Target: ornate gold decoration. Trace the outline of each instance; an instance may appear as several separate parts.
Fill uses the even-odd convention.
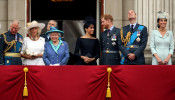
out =
[[[7,65],[9,62],[9,60],[7,60]]]
[[[124,39],[123,35],[123,31],[122,27],[120,32],[121,38],[122,43],[123,41],[125,48],[127,44],[130,40],[131,34],[130,30],[129,32],[128,32],[125,39]]]
[[[15,52],[16,50],[16,41],[14,40],[10,42],[7,42],[5,34],[7,32],[3,33],[2,34],[4,38],[5,43],[8,45],[6,49],[3,51],[6,52],[14,45]]]
[[[28,71],[28,68],[26,67],[23,69],[25,73],[25,81],[24,85],[23,96],[28,96],[28,91],[27,86],[26,75]]]
[[[111,94],[110,83],[110,73],[112,72],[112,68],[108,67],[110,68],[107,68],[108,76],[108,82],[107,89],[106,98],[111,98]]]

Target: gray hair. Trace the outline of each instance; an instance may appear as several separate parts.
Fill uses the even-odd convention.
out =
[[[57,27],[57,22],[55,20],[51,20],[48,22],[52,21],[55,22],[55,27]]]
[[[10,23],[10,27],[12,24],[16,24],[19,25],[19,20],[12,20],[14,21]]]
[[[61,33],[56,32],[54,33],[58,33],[58,36],[61,37]],[[53,33],[55,32],[53,32],[49,34],[49,36]]]

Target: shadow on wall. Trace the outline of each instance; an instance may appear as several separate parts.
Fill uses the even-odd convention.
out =
[[[64,36],[64,40],[68,43],[69,49],[70,59],[69,57],[68,65],[73,65],[77,62],[77,58],[74,56],[74,52],[76,44],[76,42],[77,38],[83,35],[85,35],[85,33],[83,27],[84,23],[83,25],[83,20],[76,21],[70,20],[66,20],[64,21],[63,22],[63,26]]]

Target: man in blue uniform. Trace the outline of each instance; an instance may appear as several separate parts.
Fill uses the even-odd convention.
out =
[[[50,31],[50,27],[57,27],[57,22],[54,20],[50,20],[47,25],[47,31]],[[49,36],[44,33],[40,35],[41,37],[45,38],[45,42],[48,42],[49,40]]]
[[[19,27],[19,23],[16,19],[15,22],[14,20],[10,27],[10,30],[7,32],[1,34],[0,37],[0,65],[22,65],[21,56],[20,54],[22,42],[23,42],[23,39],[22,34],[21,36],[18,32],[20,28]]]
[[[101,50],[101,54],[102,54],[100,58],[100,65],[119,65],[120,63],[120,56],[119,52],[118,43],[117,44],[118,40],[117,37],[118,37],[120,33],[120,29],[115,27],[113,24],[113,17],[111,15],[107,14],[105,14],[105,15],[101,17],[101,23],[104,28],[105,29],[106,29],[105,31],[100,34],[100,40]]]
[[[130,65],[141,65],[145,64],[144,51],[145,48],[147,44],[148,35],[147,31],[147,27],[144,26],[137,23],[136,22],[136,14],[133,10],[129,10],[128,13],[128,19],[130,23],[129,25],[123,27],[121,30],[120,34],[118,38],[119,41],[118,42],[119,48],[122,53],[121,58],[121,64]]]

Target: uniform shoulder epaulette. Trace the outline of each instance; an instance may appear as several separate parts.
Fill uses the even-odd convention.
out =
[[[23,38],[23,37],[20,33],[16,33],[20,35],[19,36]]]
[[[8,31],[5,32],[0,34],[1,35],[7,33]]]
[[[22,36],[19,32],[18,34]]]
[[[140,26],[144,26],[145,27],[144,25],[140,25]]]

